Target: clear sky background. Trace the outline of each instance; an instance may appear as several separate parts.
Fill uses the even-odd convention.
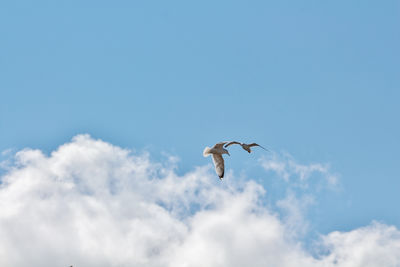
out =
[[[400,51],[399,1],[228,1],[171,1],[119,2],[112,5],[97,1],[82,3],[67,1],[38,4],[19,1],[13,4],[1,3],[0,15],[0,151],[17,151],[27,147],[39,149],[49,153],[78,134],[87,134],[118,146],[138,151],[149,151],[152,158],[161,159],[165,153],[179,158],[177,173],[184,173],[211,162],[202,156],[203,148],[225,139],[260,143],[278,155],[289,154],[300,164],[326,163],[339,180],[337,189],[318,191],[316,200],[307,214],[313,232],[324,234],[336,230],[348,230],[369,224],[374,220],[400,227],[400,156],[400,122]],[[271,156],[259,149],[250,155],[233,146],[226,170],[263,184],[269,195],[279,199],[283,184],[275,182],[273,173],[267,173],[257,164],[261,158]]]

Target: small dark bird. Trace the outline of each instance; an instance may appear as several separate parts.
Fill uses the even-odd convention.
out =
[[[241,147],[249,153],[251,153],[251,147],[258,146],[262,148],[267,151],[269,151],[269,150],[256,143],[247,144],[238,142],[236,141],[232,141],[228,143],[223,147],[227,147],[234,144],[238,144],[242,146]]]

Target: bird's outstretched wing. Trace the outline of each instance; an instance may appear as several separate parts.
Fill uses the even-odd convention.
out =
[[[221,180],[224,176],[224,160],[222,156],[223,155],[217,154],[212,154],[213,161],[215,166],[215,169],[217,174],[220,178]]]
[[[223,146],[228,142],[220,142],[216,144],[212,147],[215,148],[223,148]]]
[[[224,146],[227,147],[231,145],[236,144],[242,145],[241,144],[241,143],[236,141],[232,141],[228,143]]]
[[[262,148],[267,151],[269,151],[269,150],[260,145],[256,143],[251,143],[253,144],[248,144],[249,147],[258,146]]]

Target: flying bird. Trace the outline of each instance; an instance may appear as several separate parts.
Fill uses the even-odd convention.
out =
[[[256,143],[247,144],[238,142],[236,141],[232,141],[228,143],[224,146],[227,147],[231,145],[236,144],[242,145],[240,146],[249,153],[251,153],[251,147],[258,146],[262,148],[267,151],[269,151],[269,150]]]
[[[220,179],[221,181],[224,176],[224,160],[222,156],[223,154],[227,154],[230,155],[227,149],[223,148],[223,147],[227,142],[220,142],[216,144],[211,148],[207,147],[206,147],[203,152],[203,156],[206,157],[210,155],[212,155],[212,157],[216,172]]]

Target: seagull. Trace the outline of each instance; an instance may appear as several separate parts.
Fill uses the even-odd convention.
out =
[[[240,146],[249,153],[251,153],[251,147],[258,146],[262,148],[267,151],[269,151],[269,150],[256,143],[247,144],[238,142],[236,141],[232,141],[228,143],[224,146],[227,147],[231,145],[236,144],[242,145]]]
[[[221,181],[224,176],[224,160],[222,156],[222,154],[226,154],[230,155],[227,149],[222,148],[227,142],[220,142],[216,144],[211,148],[207,147],[206,147],[203,152],[203,156],[206,157],[210,155],[211,153],[215,167],[216,172],[220,179]]]

